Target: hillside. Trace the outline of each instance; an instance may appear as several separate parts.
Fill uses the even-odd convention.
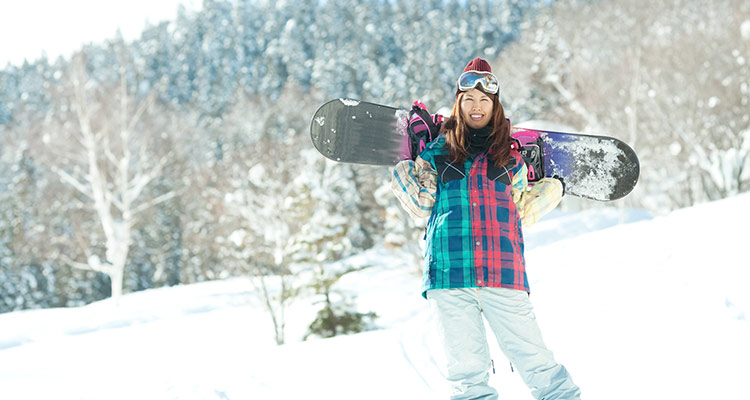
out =
[[[119,310],[105,301],[78,308],[14,312],[0,315],[0,399],[255,399],[434,398],[442,383],[437,365],[436,338],[430,329],[426,302],[419,297],[419,279],[405,254],[378,248],[356,256],[350,263],[376,263],[375,267],[345,277],[339,284],[358,293],[358,307],[379,313],[378,330],[324,340],[298,341],[317,308],[299,300],[287,315],[289,344],[275,347],[269,318],[262,312],[247,280],[238,279],[150,290],[124,296]],[[653,218],[639,211],[597,210],[573,214],[554,213],[527,232],[529,274],[534,306],[548,345],[568,368],[588,399],[734,399],[742,397],[750,352],[750,291],[750,265],[743,251],[747,238],[737,233],[736,224],[750,221],[747,194]],[[493,342],[491,349],[497,371],[490,381],[505,399],[531,399],[530,395]]]

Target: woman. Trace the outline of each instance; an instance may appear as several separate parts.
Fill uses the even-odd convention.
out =
[[[426,233],[426,256],[422,292],[435,315],[447,358],[447,378],[453,389],[452,399],[496,399],[498,393],[488,385],[491,363],[482,315],[486,318],[502,349],[537,399],[580,399],[580,391],[564,367],[556,362],[544,344],[529,299],[529,288],[525,268],[522,226],[530,226],[542,215],[557,206],[563,194],[563,182],[552,178],[542,179],[529,190],[526,167],[510,136],[510,124],[499,101],[499,85],[487,61],[477,57],[467,65],[457,82],[457,97],[450,116],[442,125],[441,134],[413,161],[403,161],[394,168],[392,188],[405,209],[414,217],[429,217]]]

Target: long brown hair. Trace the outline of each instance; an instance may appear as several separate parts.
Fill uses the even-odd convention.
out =
[[[461,114],[460,109],[460,104],[466,92],[460,92],[452,109],[450,118],[445,121],[442,126],[442,131],[446,133],[446,145],[449,151],[449,156],[452,163],[463,163],[466,159],[468,155],[469,141],[468,127]],[[493,100],[493,115],[492,117],[493,129],[489,137],[490,139],[489,156],[496,166],[501,167],[510,161],[511,144],[510,133],[510,125],[504,114],[504,110],[499,100],[499,95],[486,93]]]

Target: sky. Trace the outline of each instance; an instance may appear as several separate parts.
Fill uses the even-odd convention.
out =
[[[4,68],[8,63],[21,65],[25,59],[33,62],[45,52],[49,60],[53,60],[60,55],[67,57],[86,43],[103,41],[114,36],[119,28],[124,38],[130,40],[137,38],[147,23],[155,24],[161,21],[174,19],[180,3],[190,10],[200,9],[201,0],[57,0],[29,0],[19,1],[3,0],[0,4],[0,68]]]

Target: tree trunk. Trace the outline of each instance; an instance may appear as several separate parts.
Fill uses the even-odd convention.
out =
[[[111,285],[111,298],[116,307],[120,305],[120,300],[122,293],[123,283],[124,269],[120,268],[114,267],[109,275],[110,275]]]

